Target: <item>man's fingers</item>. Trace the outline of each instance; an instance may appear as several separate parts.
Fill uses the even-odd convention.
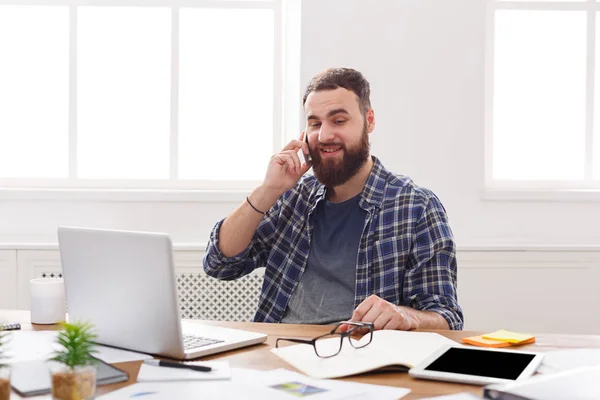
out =
[[[389,312],[382,312],[377,316],[373,322],[374,326],[374,330],[379,330],[384,329],[385,326],[392,321],[393,317],[393,314]]]
[[[308,152],[308,148],[307,144],[303,141],[299,140],[291,140],[282,150],[282,152],[289,151],[287,150],[292,150],[297,151],[298,149],[302,149],[306,154]]]
[[[339,332],[344,333],[350,330],[352,330],[352,332],[351,336],[355,334],[360,336],[365,334],[369,332],[369,328],[360,328],[355,325],[349,324],[343,324],[338,328]]]
[[[278,164],[279,164],[286,173],[289,171],[294,171],[294,162],[292,158],[289,154],[284,153],[280,153],[276,155],[275,154],[274,161]]]
[[[377,304],[373,304],[373,305],[366,314],[362,317],[361,322],[372,322],[374,323],[377,319],[383,312],[383,311]],[[379,329],[376,326],[375,329]]]
[[[290,162],[293,166],[293,162],[288,154],[284,153],[278,153],[273,156],[273,161],[282,166],[286,166],[289,167]]]
[[[346,324],[342,324],[344,325],[340,325],[338,329],[341,333],[345,333],[350,327],[350,325]]]
[[[362,318],[365,314],[371,307],[368,303],[369,299],[366,299],[356,307],[349,320],[353,322],[361,322]],[[354,325],[345,324],[340,326],[339,330],[343,333],[355,327]]]
[[[387,321],[387,323],[383,325],[380,329],[385,330],[405,330],[403,329],[402,329],[403,323],[401,319],[397,319],[391,318]]]
[[[372,322],[375,330],[389,329],[402,330],[406,330],[410,328],[409,316],[400,308],[386,301],[375,295],[371,295],[357,306],[353,313],[350,321],[357,322]],[[351,325],[343,325],[340,331],[345,332],[354,327]]]
[[[363,321],[363,318],[366,314],[372,308],[373,304],[373,298],[369,297],[359,304],[354,311],[352,317],[351,316],[351,321],[359,322]]]
[[[282,153],[289,155],[291,158],[292,159],[294,172],[298,173],[300,171],[301,167],[301,163],[297,153],[296,152],[292,150],[289,150]]]
[[[357,328],[353,331],[351,336],[355,334],[358,336],[361,336],[370,332],[370,329],[365,327],[361,327]]]
[[[274,156],[275,161],[286,168],[286,171],[291,171],[296,174],[300,173],[302,169],[298,155],[291,151],[287,151],[278,154]]]

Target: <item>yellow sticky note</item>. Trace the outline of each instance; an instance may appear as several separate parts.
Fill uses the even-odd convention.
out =
[[[462,339],[462,342],[473,345],[483,347],[508,347],[514,345],[504,341],[485,339],[481,336],[474,336],[472,337],[467,337]]]
[[[524,334],[512,332],[501,329],[495,332],[483,335],[482,336],[484,339],[495,340],[512,343],[519,343],[534,338],[533,335]]]

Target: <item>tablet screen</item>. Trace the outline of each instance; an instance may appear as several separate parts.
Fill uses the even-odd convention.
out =
[[[430,371],[436,371],[479,376],[504,379],[516,380],[534,358],[535,354],[525,354],[514,352],[504,352],[457,348],[450,348],[424,369]]]

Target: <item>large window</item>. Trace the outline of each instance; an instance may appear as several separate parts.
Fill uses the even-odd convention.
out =
[[[0,187],[127,188],[167,188],[224,189],[249,187],[262,178],[270,155],[283,145],[284,116],[291,113],[285,109],[284,89],[287,52],[283,0],[113,0],[12,1],[0,0]]]
[[[596,62],[599,42],[597,24],[600,1],[593,0],[533,1],[510,1],[488,0],[488,33],[486,104],[487,109],[486,166],[486,179],[488,187],[526,189],[600,189],[600,103],[597,73],[600,63]]]

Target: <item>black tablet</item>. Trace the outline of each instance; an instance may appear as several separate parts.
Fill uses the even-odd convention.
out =
[[[514,382],[529,377],[535,373],[543,358],[543,354],[529,352],[498,349],[488,349],[468,347],[457,344],[440,348],[420,364],[409,370],[409,374],[418,378],[449,381],[480,385],[496,383]]]

